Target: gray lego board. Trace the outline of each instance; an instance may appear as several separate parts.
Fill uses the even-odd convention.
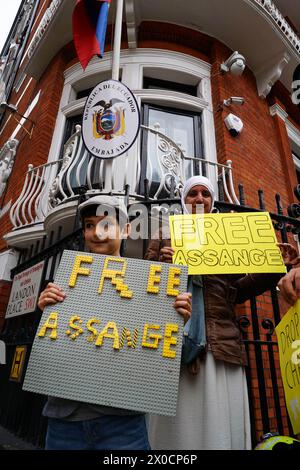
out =
[[[175,415],[177,401],[182,343],[183,320],[173,307],[176,296],[167,295],[168,279],[172,285],[171,274],[180,279],[180,285],[172,287],[184,293],[187,288],[187,267],[125,258],[114,258],[101,255],[66,250],[63,254],[54,282],[59,285],[67,295],[64,301],[45,308],[34,342],[23,386],[24,390],[83,402],[166,415]],[[117,276],[129,288],[114,285],[109,277],[104,279],[101,293],[98,292],[106,262],[107,269],[120,271],[126,268],[125,277]],[[92,263],[82,262],[80,267],[91,271],[89,275],[81,274],[71,277],[75,259],[79,256],[92,256]],[[159,293],[147,292],[148,279],[151,266],[161,266],[161,272],[152,273],[160,278],[160,283],[154,282],[154,287],[159,285]],[[53,311],[57,314],[57,328],[43,328]],[[112,329],[105,330],[112,338],[100,335],[108,322],[115,322],[119,336],[118,340],[116,330]],[[73,316],[80,316],[81,324],[78,320],[73,321],[74,326],[83,330],[81,334],[68,324]],[[97,330],[93,333],[87,330],[87,322],[92,319],[102,322],[89,325]],[[166,328],[168,324],[178,326],[178,332],[169,330],[169,337]],[[127,342],[126,334],[122,335],[123,328],[130,330],[131,336]],[[150,328],[145,332],[145,325],[156,325],[159,329]],[[55,323],[55,315],[48,322],[52,327]],[[71,278],[76,282],[74,287],[68,286]],[[50,335],[57,333],[57,339],[51,339]],[[174,268],[180,270],[180,274],[173,273]],[[162,339],[155,339],[152,335],[160,335]]]

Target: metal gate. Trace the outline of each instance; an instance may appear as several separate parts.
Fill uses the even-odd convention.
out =
[[[276,288],[265,295],[263,311],[261,313],[261,299],[252,298],[249,305],[238,310],[238,319],[248,358],[248,365],[246,369],[249,396],[252,431],[252,443],[254,448],[261,434],[271,431],[293,436],[286,410],[279,368],[278,347],[274,329],[280,319],[280,313]],[[0,424],[19,436],[39,447],[43,447],[46,427],[46,421],[41,414],[46,398],[35,394],[22,391],[22,381],[18,383],[9,380],[11,365],[16,345],[27,345],[26,367],[31,347],[40,319],[40,311],[34,313],[12,318],[6,322],[0,337],[7,344],[7,365],[1,367],[0,386]],[[48,241],[44,239],[42,247],[36,245],[21,254],[18,266],[13,270],[12,276],[43,260],[45,263],[41,290],[53,278],[62,253],[64,249],[83,250],[82,234],[80,228],[61,241],[59,228],[56,234],[52,233]],[[277,213],[270,213],[275,228],[283,242],[287,242],[289,232],[299,239],[300,222],[297,218],[300,214],[300,207],[296,204],[290,206],[288,215],[283,214],[279,195],[276,196]],[[240,184],[239,189],[240,205],[230,204],[222,200],[216,202],[214,207],[221,212],[253,212],[266,210],[263,191],[258,191],[258,208],[246,206],[243,188]],[[145,197],[139,201],[147,206],[149,224],[152,205],[172,205],[180,202],[179,198],[174,198],[174,192],[171,190],[169,199],[153,200],[148,197],[149,191],[145,180]],[[125,192],[125,199],[128,203],[129,187]],[[147,240],[144,244],[144,252],[147,244]]]

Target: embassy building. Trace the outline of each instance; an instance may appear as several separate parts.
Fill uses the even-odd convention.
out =
[[[133,145],[116,158],[98,158],[87,151],[82,138],[82,118],[87,98],[97,84],[112,78],[112,71],[116,8],[114,0],[110,7],[104,55],[102,59],[95,56],[84,71],[79,63],[73,42],[72,19],[76,0],[23,0],[0,55],[0,338],[6,345],[6,364],[0,364],[0,425],[37,446],[43,447],[46,421],[40,414],[46,398],[21,390],[30,352],[41,314],[35,305],[39,293],[54,277],[64,248],[82,249],[82,237],[77,210],[79,201],[87,195],[108,194],[123,196],[133,215],[135,204],[143,202],[148,209],[149,221],[157,219],[161,204],[180,203],[180,188],[186,179],[197,174],[208,176],[214,185],[217,196],[215,206],[220,212],[265,210],[270,212],[279,240],[298,245],[300,206],[300,11],[295,0],[191,0],[183,4],[181,0],[124,0],[119,78],[133,93],[141,114],[140,130]],[[278,348],[275,327],[284,313],[279,293],[275,289],[238,307],[236,313],[248,356],[247,372],[253,448],[263,433],[293,434],[287,414],[280,372]],[[148,239],[138,241],[127,240],[124,256],[143,258]],[[13,282],[13,297],[20,304],[8,306]],[[122,113],[118,117],[122,129]]]

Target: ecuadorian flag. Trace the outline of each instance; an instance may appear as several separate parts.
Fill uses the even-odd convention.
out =
[[[110,0],[77,0],[73,13],[72,21],[73,25],[73,38],[77,54],[80,62],[84,71],[93,56],[96,55],[102,57],[104,53],[104,49],[108,15]]]

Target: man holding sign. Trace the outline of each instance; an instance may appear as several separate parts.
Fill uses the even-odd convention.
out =
[[[245,374],[246,357],[234,311],[234,306],[275,286],[285,270],[276,241],[275,235],[268,215],[258,213],[256,220],[253,213],[245,219],[239,214],[224,214],[224,219],[221,223],[211,214],[214,200],[214,187],[206,177],[196,176],[187,180],[182,191],[182,208],[187,217],[177,216],[177,232],[173,234],[172,248],[170,240],[152,240],[149,245],[145,259],[188,264],[190,273],[189,286],[193,301],[193,310],[191,318],[186,325],[183,347],[183,354],[187,367],[182,368],[179,396],[178,412],[175,418],[155,416],[150,420],[149,438],[153,449],[232,449],[239,450],[251,448],[249,411],[246,379]],[[289,252],[285,246],[284,251],[286,262],[290,259]],[[258,248],[255,244],[259,238],[262,243]],[[255,272],[244,276],[243,272]],[[170,223],[171,235],[174,226]],[[212,240],[214,246],[208,246]]]
[[[50,397],[42,413],[49,418],[45,449],[66,450],[83,449],[94,450],[148,450],[149,446],[144,414],[134,409],[134,404],[130,410],[67,399]],[[120,248],[122,239],[128,236],[130,229],[126,207],[116,197],[96,196],[79,205],[87,253],[79,253],[71,270],[67,287],[76,290],[78,283],[87,282],[101,270],[100,284],[98,277],[95,281],[101,293],[106,278],[106,289],[110,288],[114,295],[130,302],[134,294],[125,283],[124,276],[127,262],[120,257]],[[58,332],[58,321],[66,321],[64,314],[59,315],[52,312],[46,322],[40,326],[36,340],[37,348],[33,349],[25,381],[25,389],[29,390],[35,387],[36,382],[43,383],[48,387],[50,382],[54,384],[53,388],[59,389],[58,397],[62,396],[64,390],[53,376],[44,378],[36,353],[41,341],[47,341],[46,346],[50,348],[54,341],[56,348],[52,350],[55,355],[61,345],[70,339],[68,349],[75,347],[74,354],[81,344],[83,355],[89,346],[87,342],[76,343],[82,339],[84,322],[72,312],[69,329],[65,331],[62,338]],[[94,363],[97,368],[94,373],[95,380],[100,377],[100,386],[107,376],[110,381],[110,371],[114,365],[110,362],[106,371],[98,370],[100,358],[109,353],[114,361],[117,355],[125,360],[135,354],[136,332],[131,328],[132,337],[128,338],[128,330],[124,328],[119,335],[117,322],[111,321],[99,328],[100,320],[91,317],[87,323],[87,328],[92,334],[87,340],[92,342],[90,359],[101,352]],[[165,326],[164,335],[157,331],[161,325],[145,325],[141,344],[150,353],[158,349],[158,343],[163,343],[162,358],[170,362],[175,355],[174,346],[176,342],[174,325]],[[179,285],[178,279],[169,273],[168,283],[169,295],[174,295],[174,307],[185,320],[191,315],[191,296],[187,293],[177,295],[173,285]],[[66,295],[58,285],[50,283],[40,296],[38,305],[42,311],[47,306],[67,302]],[[158,292],[160,277],[156,266],[156,276],[150,271],[147,292]],[[69,385],[68,393],[72,392],[73,382],[79,379],[71,375],[70,381],[66,382],[65,391]],[[125,374],[125,383],[133,372],[125,364],[122,373]],[[41,351],[40,359],[53,368],[53,359],[47,363]],[[97,398],[98,390],[92,389],[93,384],[86,384]],[[91,363],[86,363],[84,367],[93,373]],[[141,384],[135,384],[129,381],[129,385],[135,390]],[[103,257],[90,256],[89,254],[109,255],[103,261]],[[123,314],[124,321],[130,322],[126,310]],[[122,269],[110,269],[114,262]],[[127,342],[128,350],[121,347],[122,342]],[[112,383],[113,389],[118,389],[119,383]],[[103,338],[109,338],[108,344],[103,344]],[[101,315],[112,315],[108,310]],[[93,292],[88,292],[88,297],[92,298]],[[99,301],[100,311],[104,310]],[[85,370],[78,371],[82,374],[86,374]],[[55,305],[55,310],[59,310],[59,305]],[[106,308],[110,310],[111,301]],[[81,401],[87,401],[84,395]],[[122,405],[122,396],[118,398]],[[66,258],[64,253],[61,263]],[[161,365],[166,369],[166,362]],[[64,265],[60,272],[66,270]],[[72,251],[69,256],[75,256]],[[136,284],[136,291],[140,287]],[[155,333],[151,332],[151,326]]]
[[[297,258],[298,263],[279,281],[278,286],[280,293],[281,307],[286,313],[276,328],[276,332],[278,340],[281,374],[284,387],[287,408],[295,435],[300,433],[300,299],[300,276],[299,257]]]
[[[277,333],[280,360],[281,374],[283,382],[287,407],[289,415],[292,425],[294,434],[300,434],[300,301],[298,300],[295,304],[284,316],[276,328],[276,335]]]

